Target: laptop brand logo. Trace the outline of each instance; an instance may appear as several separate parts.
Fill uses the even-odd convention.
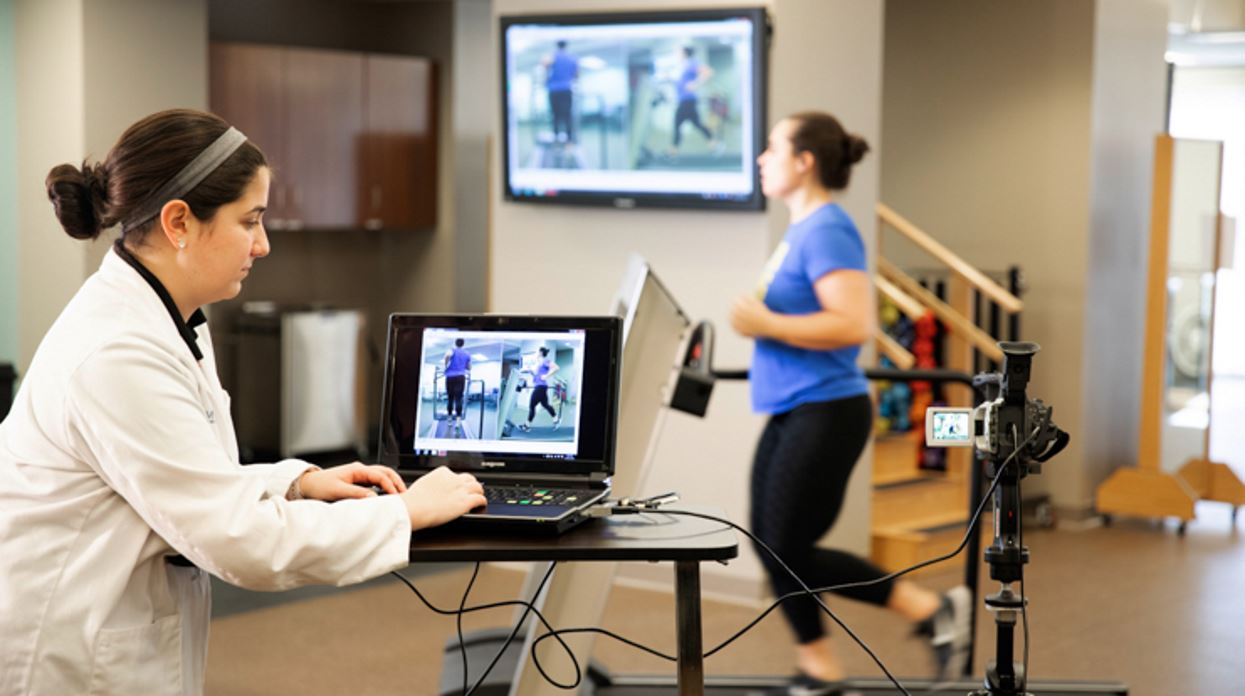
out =
[[[481,465],[485,468],[504,468],[506,464],[501,461],[483,461]]]

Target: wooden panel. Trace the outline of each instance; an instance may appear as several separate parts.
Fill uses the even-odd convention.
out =
[[[323,50],[287,49],[286,64],[287,122],[290,151],[288,155],[289,169],[285,174],[290,190],[290,203],[296,227],[321,228],[343,228],[356,226],[356,198],[361,157],[357,151],[357,139],[363,128],[364,59],[362,54]]]
[[[1160,436],[1162,427],[1163,387],[1165,380],[1166,343],[1165,339],[1170,216],[1171,206],[1171,183],[1174,140],[1166,134],[1156,137],[1151,204],[1149,257],[1147,280],[1146,320],[1141,395],[1140,431],[1138,468],[1157,473],[1161,467]]]
[[[1161,471],[1122,468],[1116,470],[1097,490],[1096,507],[1098,512],[1108,514],[1134,515],[1144,517],[1177,517],[1184,520],[1195,518],[1194,505],[1198,497],[1190,486],[1178,477]]]
[[[949,553],[957,547],[966,533],[967,518],[959,522],[929,530],[915,531],[904,531],[887,529],[877,530],[872,534],[871,555],[873,562],[887,572],[893,572],[911,567],[917,564]],[[964,565],[963,555],[912,572],[912,576]],[[977,526],[978,537],[987,525],[983,523]]]
[[[946,338],[945,363],[944,367],[972,375],[974,371],[973,356],[973,346],[962,332],[951,331]],[[952,275],[948,280],[947,290],[948,304],[960,315],[971,321],[974,314],[972,299],[973,294],[970,284],[960,276]],[[969,471],[973,460],[973,448],[949,448],[946,453],[946,470],[949,475],[962,476]],[[948,383],[943,386],[944,396],[949,406],[960,407],[973,407],[974,395],[971,387],[957,383]]]
[[[1185,483],[1203,500],[1209,500],[1237,505],[1245,505],[1245,486],[1228,464],[1203,459],[1191,459],[1177,473]]]
[[[888,487],[874,488],[872,528],[897,527],[907,529],[919,529],[937,525],[965,516],[968,502],[967,488],[963,481],[944,479],[934,479]]]
[[[266,223],[275,230],[283,227],[283,220],[288,217],[287,200],[284,177],[288,171],[285,120],[284,79],[284,48],[222,42],[213,42],[210,47],[209,78],[209,108],[243,132],[252,142],[263,150],[273,171],[273,177]]]
[[[924,433],[913,432],[894,434],[877,437],[874,441],[872,479],[874,485],[888,484],[918,478],[922,473],[918,466],[918,459]]]
[[[405,229],[434,226],[437,218],[437,87],[435,65],[425,58],[369,55],[366,60],[366,87],[365,126],[360,143],[364,158],[364,173],[360,182],[358,218],[366,226]]]

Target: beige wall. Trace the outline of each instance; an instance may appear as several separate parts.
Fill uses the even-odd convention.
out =
[[[691,317],[711,319],[719,329],[718,365],[739,368],[749,363],[751,344],[730,332],[726,314],[733,298],[751,289],[769,251],[785,226],[786,212],[777,204],[764,213],[623,210],[515,204],[501,201],[499,184],[493,201],[491,306],[496,312],[605,312],[622,275],[627,254],[634,251],[646,256]],[[777,0],[769,3],[774,27],[769,105],[771,119],[797,109],[819,108],[839,113],[849,127],[879,145],[881,4],[816,0]],[[686,502],[716,506],[741,523],[747,520],[747,479],[753,448],[764,419],[750,413],[746,384],[725,382],[717,387],[708,417],[702,420],[674,412],[666,421],[647,490],[678,490]],[[861,462],[836,542],[865,553],[868,547],[868,465]],[[554,2],[550,0],[494,0],[498,15],[571,10],[607,10],[669,7],[663,2]],[[877,158],[869,158],[854,176],[852,191],[845,201],[870,245],[873,231],[870,211],[877,194]],[[734,580],[756,591],[761,573],[750,548],[743,546],[740,559],[726,569],[706,568],[704,572],[724,582]],[[550,275],[533,272],[552,254],[560,260],[556,282]],[[703,0],[681,6],[721,6],[717,0]],[[499,181],[499,160],[495,153],[495,181]]]
[[[44,333],[86,276],[86,245],[72,240],[60,228],[48,202],[43,182],[51,167],[64,162],[79,162],[85,153],[83,10],[81,0],[19,0],[14,9],[17,71],[18,185],[18,334],[19,338],[18,373],[23,373]]]
[[[205,109],[207,105],[207,9],[205,0],[169,3],[156,0],[110,0],[106,3],[83,1],[85,70],[85,140],[87,156],[94,160],[104,158],[125,128],[146,115],[169,108]],[[94,272],[116,233],[90,246],[86,270]]]
[[[979,268],[997,270],[1020,264],[1027,285],[1021,337],[1043,345],[1035,361],[1031,394],[1054,406],[1055,420],[1073,435],[1068,450],[1025,484],[1031,494],[1046,490],[1058,505],[1088,509],[1096,483],[1135,446],[1140,349],[1140,274],[1143,263],[1151,138],[1162,126],[1166,1],[1059,0],[1037,3],[999,3],[988,0],[890,0],[887,4],[883,116],[882,199]],[[884,236],[883,253],[904,265],[931,266],[932,262],[890,231]]]
[[[1027,286],[1021,336],[1043,345],[1034,365],[1032,393],[1055,405],[1056,421],[1079,436],[1087,242],[1093,31],[1093,4],[1077,0],[1030,3],[998,3],[987,0],[948,0],[936,4],[914,0],[891,0],[887,3],[883,111],[882,200],[931,234],[976,267],[993,271],[1020,264]],[[883,254],[904,266],[930,267],[935,264],[892,231],[883,234]],[[1083,439],[1075,436],[1064,456],[1028,489],[1057,488],[1054,481],[1080,464]]]
[[[17,53],[19,268],[19,372],[24,370],[46,330],[88,274],[96,269],[107,245],[105,237],[93,243],[74,241],[62,231],[47,200],[43,182],[49,170],[58,164],[101,160],[123,129],[142,115],[173,106],[204,108],[206,100],[206,12],[201,0],[170,3],[153,0],[117,0],[106,4],[81,0],[18,0],[15,11]]]

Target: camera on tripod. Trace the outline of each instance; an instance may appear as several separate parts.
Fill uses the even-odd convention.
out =
[[[1052,407],[1026,396],[1033,358],[1040,346],[1029,342],[999,342],[1004,358],[1001,372],[977,374],[971,382],[983,401],[974,408],[930,407],[926,413],[926,445],[940,447],[971,447],[984,475],[993,479],[994,542],[983,552],[992,579],[1001,582],[1000,591],[985,598],[986,607],[994,614],[996,626],[996,658],[988,663],[983,688],[972,692],[970,696],[1028,696],[1026,665],[1014,662],[1013,632],[1018,616],[1024,614],[1026,599],[1012,590],[1011,584],[1023,580],[1023,568],[1030,556],[1021,539],[1020,482],[1029,473],[1040,473],[1040,466],[1068,445],[1069,436],[1052,422]]]
[[[1052,408],[1040,400],[1027,398],[1025,392],[1030,376],[1032,358],[1039,350],[1038,344],[1027,342],[1000,342],[999,346],[1004,354],[1003,372],[999,373],[981,373],[973,378],[973,387],[986,395],[985,401],[973,408],[945,407],[930,407],[926,409],[925,428],[926,445],[932,447],[973,447],[979,455],[988,460],[1001,456],[1007,458],[1013,455],[1019,460],[1021,476],[1030,473],[1040,473],[1040,464],[1051,458],[1067,444],[1068,436],[1052,422]]]

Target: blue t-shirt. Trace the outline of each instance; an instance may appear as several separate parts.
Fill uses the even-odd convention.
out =
[[[544,358],[539,361],[538,365],[533,371],[533,383],[535,387],[547,386],[546,377],[551,370],[550,363],[551,362],[548,358]]]
[[[471,356],[467,351],[461,348],[455,347],[452,351],[445,373],[446,377],[454,377],[466,375],[470,368]]]
[[[781,314],[809,314],[823,310],[814,290],[814,282],[832,271],[847,269],[866,271],[866,258],[863,243],[855,224],[839,205],[832,203],[819,208],[806,218],[789,226],[784,238],[766,265],[758,291],[767,307]],[[757,412],[775,414],[787,412],[802,404],[835,400],[867,393],[867,381],[856,363],[860,347],[849,347],[833,350],[810,350],[765,338],[756,340],[750,376],[753,409]]]
[[[578,68],[577,59],[564,50],[558,50],[554,55],[553,59],[548,71],[546,85],[549,92],[571,91],[574,80],[577,76]]]
[[[700,63],[694,58],[689,58],[686,63],[677,83],[678,101],[691,101],[696,99],[696,93],[691,84],[698,79],[700,71]]]

